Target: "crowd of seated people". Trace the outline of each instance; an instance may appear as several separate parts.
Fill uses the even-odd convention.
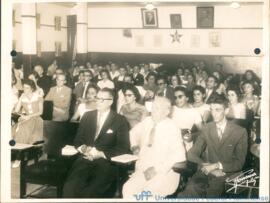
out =
[[[182,61],[175,71],[163,71],[148,64],[137,64],[133,66],[129,64],[118,64],[110,62],[104,65],[87,62],[85,66],[74,60],[71,68],[66,70],[62,68],[55,61],[49,66],[47,73],[41,65],[35,66],[31,75],[25,80],[17,76],[14,66],[12,84],[14,103],[13,112],[21,115],[20,119],[12,124],[12,135],[17,142],[31,144],[42,139],[42,121],[41,116],[43,109],[42,102],[45,100],[53,102],[53,121],[69,121],[84,122],[84,127],[79,126],[78,135],[84,136],[84,130],[90,133],[95,132],[92,140],[80,139],[76,136],[80,148],[83,144],[90,145],[95,145],[97,139],[105,139],[95,131],[101,134],[107,134],[100,127],[99,122],[108,127],[108,123],[106,119],[112,116],[108,109],[113,110],[120,120],[127,124],[123,129],[116,123],[106,132],[114,134],[114,130],[121,134],[129,128],[130,136],[130,145],[134,143],[134,136],[140,132],[151,132],[152,119],[158,117],[164,138],[160,134],[158,149],[163,149],[161,145],[166,145],[166,127],[161,127],[174,125],[168,129],[172,135],[170,145],[174,146],[172,141],[180,142],[173,136],[176,129],[183,145],[183,157],[168,158],[168,166],[172,167],[171,162],[185,160],[187,159],[201,165],[202,171],[195,176],[199,178],[204,177],[204,184],[209,184],[209,175],[212,170],[217,170],[211,174],[216,177],[223,177],[217,180],[219,184],[224,183],[224,175],[227,171],[231,173],[241,169],[243,157],[246,153],[244,148],[241,152],[241,164],[236,168],[230,164],[223,164],[234,156],[231,152],[224,159],[218,160],[218,155],[210,155],[210,162],[216,165],[204,163],[198,156],[205,146],[211,144],[207,133],[217,129],[212,126],[222,120],[222,135],[226,130],[227,120],[240,119],[252,119],[260,114],[260,81],[254,72],[249,70],[242,75],[222,72],[217,69],[210,75],[204,62],[195,61],[189,68]],[[175,185],[164,192],[152,186],[159,185],[156,181],[166,183],[166,177],[172,178],[176,175],[160,176],[144,189],[142,185],[143,173],[139,170],[124,187],[123,195],[130,198],[134,191],[151,188],[163,195],[168,195],[176,190]],[[82,154],[88,161],[107,158],[107,147],[93,150],[91,146],[89,150],[82,150]],[[144,175],[147,181],[151,179],[160,172],[148,165],[144,168],[148,170]],[[206,192],[198,191],[192,183],[188,188],[190,193],[182,193],[186,195]],[[143,144],[140,153],[145,153],[149,156],[154,153]],[[170,108],[160,119],[159,105]],[[89,121],[97,122],[97,126],[89,129],[86,123]],[[95,163],[114,170],[108,163]],[[244,130],[232,125],[231,127],[236,129],[244,135]],[[71,191],[75,186],[67,185],[66,192]],[[220,189],[216,191],[208,195],[220,195]],[[131,184],[136,184],[138,188],[129,189]],[[86,192],[81,196],[76,193],[77,197],[88,197]],[[90,167],[83,160],[79,162],[85,164],[85,168]],[[76,185],[76,180],[71,178],[69,181]],[[89,187],[87,191],[91,194],[93,189]],[[98,191],[101,198],[104,191]],[[161,157],[155,161],[164,161]],[[217,115],[221,110],[224,115]],[[157,102],[157,98],[166,98],[161,100]],[[208,153],[215,151],[212,147]],[[22,84],[22,89],[16,88]],[[246,148],[246,143],[241,144]],[[141,130],[139,126],[145,126]],[[218,132],[214,136],[220,136]],[[159,167],[159,163],[153,163]],[[21,94],[17,92],[23,90]],[[122,152],[127,152],[126,148]],[[225,148],[223,153],[227,153]]]

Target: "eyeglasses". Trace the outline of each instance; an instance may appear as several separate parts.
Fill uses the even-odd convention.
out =
[[[164,85],[166,83],[157,83],[158,86]]]
[[[96,97],[96,100],[98,100],[102,102],[104,102],[106,100],[112,100],[112,98],[102,98]]]
[[[174,96],[175,101],[177,99],[182,99],[182,97],[186,96],[184,95],[176,95],[178,96]]]
[[[135,94],[126,94],[123,96],[128,97],[130,97],[134,95]]]

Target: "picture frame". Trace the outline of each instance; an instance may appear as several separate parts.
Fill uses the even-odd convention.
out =
[[[156,28],[158,27],[158,23],[157,10],[156,8],[151,10],[148,10],[144,8],[141,9],[142,16],[143,28]]]
[[[181,14],[170,14],[170,18],[171,28],[178,29],[178,28],[182,28],[182,23]]]
[[[213,28],[214,26],[214,7],[197,7],[197,28]]]

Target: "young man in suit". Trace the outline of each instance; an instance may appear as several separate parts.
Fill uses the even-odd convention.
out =
[[[73,165],[64,186],[63,193],[64,198],[102,198],[110,187],[117,177],[117,167],[110,162],[111,157],[127,153],[129,153],[130,144],[129,143],[129,129],[127,120],[123,117],[110,109],[113,102],[114,95],[112,90],[108,88],[104,88],[99,91],[97,95],[97,110],[85,113],[81,120],[74,142],[75,147],[81,153]]]
[[[174,89],[172,87],[168,86],[166,78],[163,76],[158,76],[157,80],[156,84],[157,82],[158,89],[156,93],[156,95],[168,98],[171,102],[171,104],[174,104],[175,103],[174,94]]]
[[[89,85],[91,85],[92,82],[91,81],[93,77],[93,75],[91,71],[89,70],[84,70],[83,73],[84,80],[83,81],[78,83],[75,87],[73,91],[73,94],[75,94],[77,103],[79,103],[85,99],[86,97],[87,90]]]
[[[205,103],[209,104],[211,100],[214,97],[218,94],[216,91],[217,86],[218,88],[218,80],[215,76],[211,75],[207,78],[206,85],[206,92]]]
[[[237,172],[241,171],[246,159],[247,149],[248,145],[247,140],[247,133],[245,129],[228,121],[225,116],[225,107],[226,101],[225,97],[219,95],[212,99],[210,106],[213,118],[213,122],[207,124],[203,127],[201,132],[192,148],[188,151],[187,156],[188,160],[198,164],[198,170],[189,181],[184,191],[179,193],[177,197],[189,198],[187,197],[198,198],[216,198],[220,197],[224,190],[225,179]],[[205,158],[201,158],[203,153],[205,153]]]
[[[56,86],[51,88],[49,92],[45,98],[45,100],[53,101],[53,120],[56,121],[64,121],[68,120],[69,116],[69,111],[71,99],[71,95],[72,89],[66,86],[65,87],[66,82],[66,78],[65,74],[58,74],[56,80]]]
[[[136,86],[143,86],[144,84],[144,78],[142,74],[141,75],[139,66],[134,66],[133,71],[133,79],[134,83],[132,83]]]

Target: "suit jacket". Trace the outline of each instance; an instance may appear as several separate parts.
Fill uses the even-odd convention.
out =
[[[226,173],[232,173],[236,172],[241,171],[245,161],[246,157],[248,144],[247,141],[247,133],[245,129],[229,121],[228,120],[221,140],[219,140],[216,125],[213,121],[205,125],[192,148],[188,151],[187,156],[189,161],[199,164],[204,162],[215,163],[220,162],[223,167],[223,171]],[[204,151],[207,159],[205,160],[202,159],[201,156]]]
[[[114,156],[120,155],[121,154],[130,153],[129,130],[128,123],[126,119],[122,116],[111,110],[100,131],[98,137],[94,141],[96,131],[97,121],[97,110],[91,111],[84,114],[80,122],[79,128],[75,137],[74,144],[76,148],[84,144],[94,147],[99,150],[103,151],[106,157],[109,159]]]
[[[136,76],[136,77],[131,76],[133,77],[134,85],[137,86],[143,86],[144,84],[144,78],[142,74],[138,73]]]
[[[171,86],[167,86],[166,88],[165,95],[162,95],[165,93],[157,91],[155,94],[159,96],[164,96],[170,100],[171,102],[171,104],[175,104],[174,94],[174,90]]]
[[[53,120],[64,121],[68,119],[69,117],[69,111],[71,99],[71,93],[72,91],[70,87],[64,86],[61,88],[60,92],[57,92],[57,87],[55,86],[56,87],[52,87],[46,97],[45,100],[53,101],[54,108],[53,113]],[[64,112],[60,112],[55,109],[55,107],[62,110]]]
[[[75,87],[73,91],[73,94],[75,94],[76,98],[77,99],[83,96],[84,88],[83,83],[81,82],[79,83],[78,83]],[[90,80],[87,86],[87,89],[90,84],[91,84]]]
[[[213,99],[218,95],[219,95],[214,89],[213,91],[208,98],[205,99],[205,102],[206,104],[210,104],[212,99]],[[223,93],[222,92],[222,94],[223,94]]]

